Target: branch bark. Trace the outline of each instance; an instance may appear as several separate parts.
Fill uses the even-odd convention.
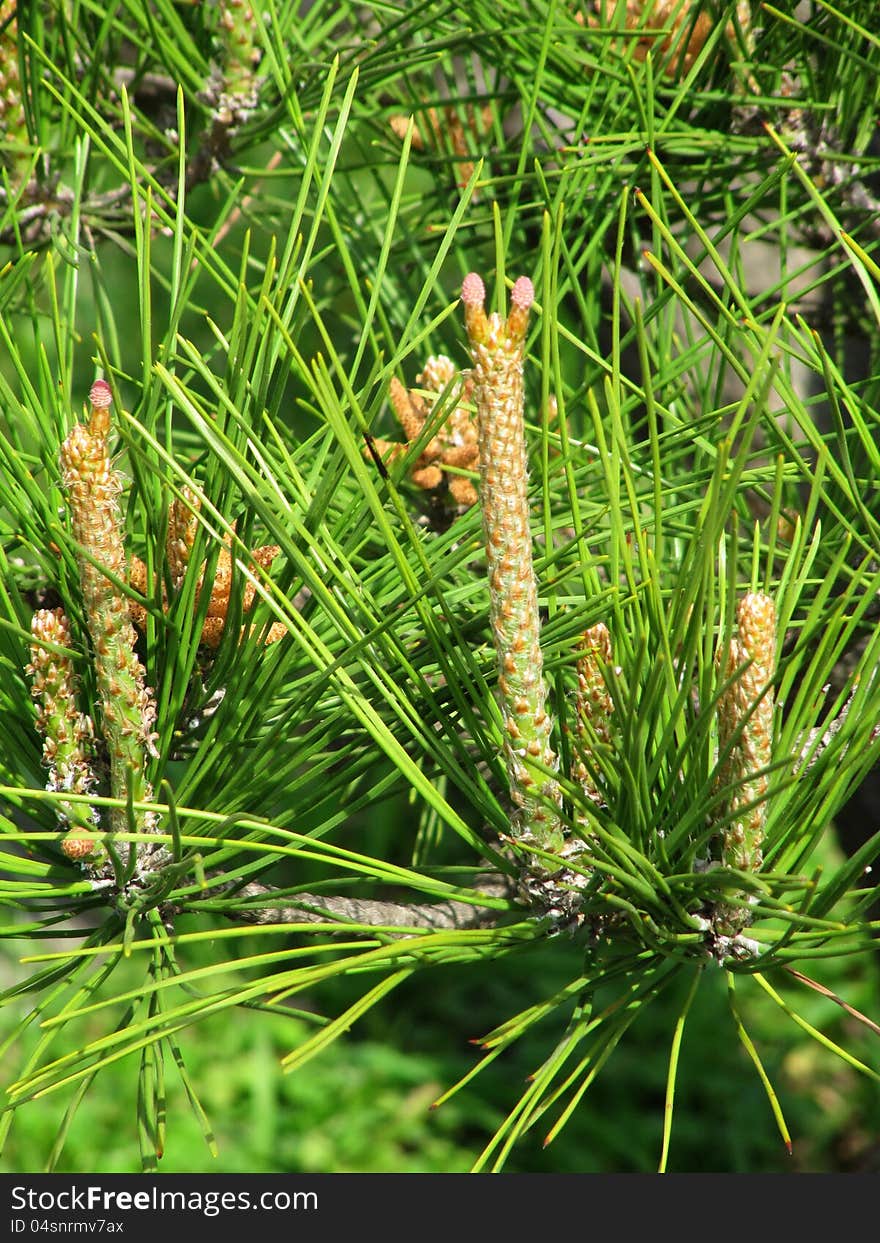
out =
[[[497,919],[497,910],[480,904],[452,899],[437,903],[405,903],[302,892],[292,899],[272,887],[251,882],[235,892],[237,899],[246,899],[249,905],[228,908],[222,912],[230,919],[263,925],[289,923],[325,923],[329,921],[401,929],[424,929],[434,931],[490,927]],[[482,874],[479,879],[479,892],[492,899],[509,897],[511,892],[509,879],[499,874]]]

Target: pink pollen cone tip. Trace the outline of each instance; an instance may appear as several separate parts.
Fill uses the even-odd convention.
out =
[[[467,305],[482,305],[485,299],[485,287],[483,281],[477,273],[471,272],[463,279],[461,290],[461,299]]]
[[[89,394],[89,398],[93,407],[100,409],[109,407],[112,403],[112,392],[108,383],[103,380],[97,380],[91,387]]]
[[[528,310],[534,301],[534,287],[532,282],[528,277],[522,276],[517,279],[512,288],[511,293],[511,301],[513,305],[524,311]]]

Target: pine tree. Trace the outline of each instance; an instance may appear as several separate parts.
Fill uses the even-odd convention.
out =
[[[857,3],[779,9],[705,0],[469,5],[177,5],[168,0],[66,0],[0,5],[0,439],[0,737],[0,869],[14,974],[2,995],[7,1100],[0,1140],[30,1117],[35,1098],[65,1101],[45,1162],[55,1168],[82,1103],[121,1062],[132,1084],[140,1162],[152,1170],[165,1147],[165,1067],[173,1064],[210,1147],[215,1141],[186,1052],[203,1023],[241,1011],[255,1027],[283,1015],[291,1033],[285,1071],[342,1047],[354,1025],[407,1006],[435,981],[516,979],[516,1002],[500,999],[479,1060],[433,1095],[464,1109],[501,1054],[523,1057],[532,1074],[486,1131],[474,1170],[515,1164],[533,1134],[556,1140],[615,1071],[604,1065],[651,1002],[663,1015],[665,1109],[651,1116],[655,1167],[677,1169],[674,1094],[694,1000],[722,980],[730,997],[725,1040],[753,1063],[785,1145],[790,1131],[748,1017],[760,998],[865,1083],[866,1108],[878,1107],[877,1022],[828,985],[873,980],[880,833],[844,854],[833,822],[880,752],[880,523],[876,511],[880,293],[877,121],[880,43]]]

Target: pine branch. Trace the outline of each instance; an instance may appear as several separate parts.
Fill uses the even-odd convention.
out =
[[[453,900],[432,904],[402,903],[306,893],[297,894],[295,901],[280,895],[270,886],[250,882],[235,891],[236,905],[222,910],[228,919],[256,924],[320,923],[337,922],[371,926],[413,929],[428,929],[433,931],[492,927],[497,921],[498,913],[477,903]],[[498,874],[485,874],[477,878],[476,890],[488,898],[506,898],[510,896],[510,880]],[[240,899],[247,901],[248,905],[237,905]],[[191,909],[198,909],[197,902]]]

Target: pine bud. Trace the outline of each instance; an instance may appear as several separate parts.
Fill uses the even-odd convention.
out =
[[[664,75],[678,79],[688,73],[717,25],[717,20],[710,8],[693,0],[625,0],[625,29],[636,34],[632,55],[635,60],[644,61],[650,52],[662,63]],[[592,5],[595,15],[590,14],[586,20],[589,25],[611,25],[617,1],[600,0]],[[748,0],[739,0],[736,6],[736,16],[741,30],[748,40],[751,35],[751,12]],[[732,22],[728,22],[723,33],[727,41],[735,47],[736,32]]]
[[[433,420],[438,400],[447,389],[451,389],[455,405],[409,470],[413,484],[430,491],[446,486],[456,504],[466,509],[477,502],[477,493],[471,481],[464,476],[448,471],[449,467],[471,470],[479,469],[478,433],[469,407],[472,384],[468,376],[461,376],[451,359],[443,355],[429,356],[415,383],[437,397],[432,401],[415,390],[408,390],[394,377],[390,383],[389,393],[393,410],[407,442],[414,442],[420,438],[428,421]],[[372,448],[392,461],[407,452],[407,444],[376,439]],[[368,448],[364,456],[372,456]]]
[[[733,678],[717,703],[719,750],[724,757],[717,779],[717,788],[729,790],[722,811],[723,818],[721,859],[724,865],[745,871],[759,871],[763,861],[763,839],[767,813],[768,769],[772,758],[774,698],[770,684],[774,671],[776,636],[776,611],[772,598],[762,593],[747,593],[737,607],[738,635],[731,640],[722,672],[723,681]],[[741,929],[748,921],[748,912],[741,907],[723,905],[718,912],[719,927]],[[722,665],[722,654],[719,650],[718,663]]]
[[[22,101],[22,85],[19,68],[17,16],[17,0],[1,0],[0,5],[0,133],[3,139],[3,152],[0,156],[9,173],[13,190],[22,185],[31,165],[32,151],[25,112]]]
[[[603,677],[603,670],[611,664],[612,658],[611,636],[605,623],[598,623],[583,633],[581,644],[581,653],[577,661],[576,722],[577,755],[573,768],[572,776],[581,786],[588,799],[598,805],[604,803],[604,797],[596,784],[595,775],[596,771],[595,754],[596,743],[608,745],[610,738],[610,720],[613,710],[613,702]]]
[[[70,861],[81,862],[91,859],[101,848],[99,839],[79,831],[73,831],[66,835],[60,844],[61,851]]]
[[[547,848],[558,849],[562,845],[561,794],[553,776],[558,762],[550,742],[553,725],[546,709],[547,690],[543,675],[537,588],[532,555],[523,406],[524,340],[534,291],[530,280],[522,276],[513,286],[510,315],[505,323],[495,312],[487,316],[484,308],[485,288],[480,277],[473,272],[464,279],[461,294],[473,362],[473,399],[477,412],[480,465],[480,500],[488,566],[491,623],[499,673],[499,689],[505,729],[504,754],[511,796],[515,809],[511,830],[515,836],[529,837]]]
[[[78,710],[78,682],[70,655],[52,650],[48,645],[70,647],[70,632],[68,619],[61,608],[39,610],[34,613],[31,624],[32,643],[30,647],[31,660],[26,669],[33,681],[31,692],[38,705],[37,728],[44,738],[43,761],[49,771],[47,789],[82,794],[93,788],[95,780],[91,765],[94,732],[91,718]],[[62,815],[69,820],[84,819],[89,814],[73,804],[62,804]]]
[[[263,55],[259,40],[259,29],[250,0],[221,0],[216,29],[219,62],[214,66],[205,96],[214,105],[213,116],[216,122],[224,128],[233,129],[247,121],[257,107],[261,80],[256,71]]]
[[[89,425],[76,424],[61,447],[62,479],[67,492],[72,533],[81,550],[78,561],[85,614],[94,653],[96,683],[101,711],[101,724],[109,755],[111,793],[115,798],[149,802],[153,791],[146,777],[146,756],[155,753],[153,727],[156,711],[153,695],[145,683],[145,672],[135,652],[136,636],[129,617],[128,603],[109,574],[122,581],[126,579],[126,562],[118,500],[122,482],[111,466],[107,440],[112,393],[105,381],[96,381],[90,392],[92,406]],[[129,824],[124,809],[111,812],[111,830],[126,833]],[[139,831],[148,831],[154,827],[153,817],[136,811],[135,818]]]

